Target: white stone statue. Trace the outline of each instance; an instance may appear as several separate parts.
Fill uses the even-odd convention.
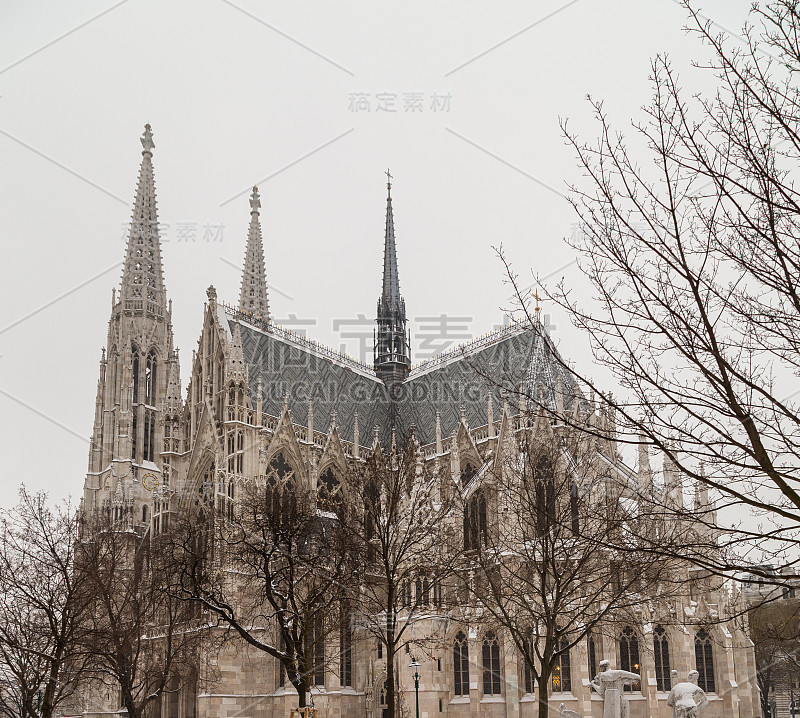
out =
[[[641,675],[630,672],[610,668],[609,660],[604,660],[600,662],[601,672],[593,679],[591,684],[603,698],[604,702],[603,718],[629,718],[629,711],[628,700],[623,691],[625,685],[633,685],[641,681]]]
[[[583,718],[577,712],[567,709],[564,703],[561,703],[559,707],[559,718]]]
[[[667,699],[667,705],[672,708],[672,718],[697,718],[700,710],[708,705],[708,700],[704,691],[697,684],[699,674],[695,669],[688,673],[688,682],[674,683]],[[673,679],[677,678],[677,672],[673,670]]]

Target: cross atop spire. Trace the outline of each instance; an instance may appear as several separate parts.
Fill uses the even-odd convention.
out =
[[[155,146],[150,125],[148,123],[140,140],[143,148],[142,157],[131,220],[120,294],[124,311],[142,312],[162,318],[166,311],[166,290],[164,284],[154,174],[152,162],[152,150]]]
[[[391,198],[391,183],[392,177],[388,168],[387,169],[385,173],[387,176],[387,198],[390,202]]]
[[[259,215],[261,204],[258,188],[254,186],[249,201],[251,209],[251,217],[244,261],[239,304],[240,310],[250,313],[268,320],[270,319],[262,235]]]

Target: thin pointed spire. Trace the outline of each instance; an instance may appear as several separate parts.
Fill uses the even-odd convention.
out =
[[[406,312],[404,299],[400,294],[391,191],[391,174],[387,169],[387,199],[382,287],[377,309],[377,328],[374,350],[374,365],[376,373],[384,382],[390,383],[402,381],[410,374],[411,358],[409,340],[406,329]]]
[[[651,500],[653,492],[653,474],[649,457],[649,447],[644,436],[640,434],[639,438],[638,455],[638,488],[640,500]]]
[[[239,309],[270,321],[263,243],[259,214],[261,203],[258,188],[254,186],[250,199],[251,215],[242,276],[239,305]]]
[[[164,412],[165,416],[176,418],[180,415],[183,406],[181,393],[180,370],[179,356],[176,349],[170,358],[169,362],[167,388],[166,394],[162,411]]]
[[[142,155],[123,271],[120,297],[123,303],[123,310],[136,313],[145,312],[163,318],[166,308],[166,291],[164,283],[152,155],[152,151],[155,146],[150,125],[148,123],[140,140],[143,148]]]
[[[402,299],[400,295],[399,284],[399,278],[395,238],[391,192],[391,176],[387,168],[387,202],[385,232],[384,259],[382,294],[382,301],[389,306],[399,305]]]
[[[237,319],[233,325],[230,344],[227,349],[227,355],[226,380],[245,380],[247,375],[247,370],[244,358],[240,323]]]
[[[694,507],[695,513],[700,513],[707,512],[710,506],[708,485],[705,482],[705,467],[702,461],[699,469],[700,479],[696,480],[695,484]]]

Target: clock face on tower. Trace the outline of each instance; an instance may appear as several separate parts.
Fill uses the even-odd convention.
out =
[[[155,474],[151,473],[146,473],[142,478],[142,485],[146,490],[151,491],[153,490],[158,482],[158,479]]]

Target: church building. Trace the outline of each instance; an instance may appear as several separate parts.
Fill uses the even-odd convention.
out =
[[[317,497],[334,493],[341,468],[413,434],[423,462],[462,478],[465,494],[480,491],[481,480],[499,447],[513,444],[517,433],[529,430],[524,396],[609,427],[614,419],[581,392],[542,323],[515,323],[414,366],[405,300],[400,291],[391,181],[387,188],[383,267],[377,304],[373,362],[370,366],[276,324],[270,311],[258,188],[252,190],[239,298],[226,302],[210,286],[187,384],[182,382],[162,259],[153,164],[154,137],[147,124],[119,292],[113,298],[106,345],[102,352],[82,510],[89,514],[104,514],[145,540],[166,530],[187,497],[210,491],[216,507],[234,506],[248,482],[262,480],[271,472],[289,474]],[[669,718],[673,710],[666,705],[674,669],[681,679],[697,668],[710,702],[702,718],[753,718],[760,714],[754,656],[738,594],[713,581],[693,583],[688,567],[686,594],[668,602],[644,601],[629,627],[580,642],[560,664],[558,674],[545,686],[534,686],[516,650],[501,634],[451,619],[429,625],[443,634],[440,644],[419,660],[419,708],[421,718],[536,718],[538,690],[551,692],[551,715],[557,716],[560,703],[580,716],[602,718],[603,701],[590,685],[600,660],[642,674],[642,684],[628,694],[631,718]],[[298,698],[283,676],[276,660],[241,647],[214,657],[218,680],[205,682],[201,660],[196,682],[162,698],[153,718],[284,718]],[[386,666],[376,646],[355,637],[347,666],[323,671],[311,693],[318,718],[384,718]],[[614,472],[632,487],[654,481],[646,450],[636,470],[626,465],[613,447],[602,448]],[[89,692],[81,710],[94,717],[119,715],[120,705],[113,692]],[[398,684],[408,716],[413,716],[414,682],[407,656],[399,656]],[[666,471],[664,491],[681,492],[679,478]],[[505,385],[523,388],[515,402],[494,378],[502,375]],[[697,486],[696,506],[709,509],[708,491]],[[503,679],[484,681],[487,670]]]

